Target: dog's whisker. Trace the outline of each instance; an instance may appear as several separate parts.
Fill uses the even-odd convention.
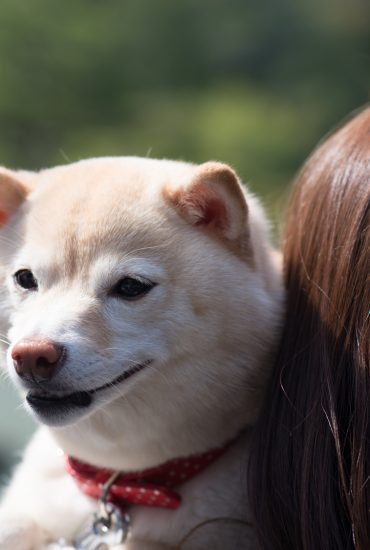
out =
[[[24,236],[13,226],[7,226],[7,232],[14,235],[20,240],[23,240]],[[4,235],[1,235],[0,237],[0,241],[6,242],[13,245],[14,247],[14,240],[11,239],[11,238]]]
[[[1,368],[0,371],[0,380],[1,382],[5,382],[10,381],[10,375],[7,369],[3,368]]]
[[[22,413],[27,412],[25,413],[29,414],[29,410],[28,412],[25,406],[25,404],[22,400],[22,402],[18,403],[16,407],[15,406],[15,411],[21,411]]]

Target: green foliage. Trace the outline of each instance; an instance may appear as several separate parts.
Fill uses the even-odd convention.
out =
[[[368,25],[370,10],[366,0],[304,0],[295,3],[288,0],[125,0],[31,0],[2,0],[0,7],[0,164],[36,168],[95,155],[136,154],[201,161],[213,158],[231,163],[246,181],[272,205],[317,140],[345,115],[368,100],[370,39]]]

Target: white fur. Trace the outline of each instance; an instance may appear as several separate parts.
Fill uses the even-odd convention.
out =
[[[207,451],[237,437],[232,447],[206,471],[179,488],[184,502],[176,512],[132,506],[132,539],[123,547],[136,550],[175,547],[198,523],[213,518],[247,519],[246,471],[249,427],[256,419],[278,334],[282,307],[282,294],[279,270],[274,267],[263,212],[256,199],[248,195],[247,238],[233,231],[233,240],[248,238],[250,257],[245,257],[209,231],[191,225],[164,199],[163,190],[168,186],[191,186],[192,177],[199,179],[202,167],[167,161],[126,158],[118,159],[96,159],[40,172],[35,189],[0,233],[0,259],[6,293],[3,287],[5,319],[1,320],[11,342],[7,354],[8,371],[23,394],[27,389],[15,373],[10,354],[14,344],[25,338],[36,337],[58,341],[68,349],[67,362],[50,383],[54,394],[62,394],[78,390],[89,390],[113,380],[131,366],[150,360],[151,364],[119,385],[101,391],[90,407],[50,422],[35,435],[4,497],[0,511],[0,550],[35,550],[59,536],[72,538],[97,506],[83,495],[65,472],[61,450],[98,466],[120,470],[136,470],[155,466],[173,458]],[[234,540],[242,541],[240,548],[254,548],[251,530],[232,521],[205,525],[186,542],[185,550],[233,548]],[[111,297],[108,291],[123,276],[134,276],[157,283],[143,298],[130,302]],[[12,274],[20,268],[31,268],[40,283],[37,293],[15,288]],[[227,212],[242,219],[243,207],[233,195]],[[207,183],[214,172],[217,179],[217,164],[207,168]]]

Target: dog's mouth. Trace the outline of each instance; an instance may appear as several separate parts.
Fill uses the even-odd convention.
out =
[[[57,394],[41,389],[30,390],[26,396],[26,401],[36,413],[44,417],[55,416],[59,414],[64,416],[67,412],[73,409],[82,409],[90,406],[95,395],[104,390],[112,388],[125,381],[132,376],[142,370],[153,361],[148,360],[132,367],[111,381],[92,389],[63,394]]]

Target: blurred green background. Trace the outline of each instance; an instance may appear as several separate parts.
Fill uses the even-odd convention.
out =
[[[0,4],[0,165],[35,169],[98,155],[133,155],[176,158],[197,162],[215,159],[230,163],[255,192],[262,197],[273,220],[278,220],[283,209],[287,187],[300,164],[320,138],[346,115],[369,100],[370,80],[370,2],[366,0],[106,0],[2,0]],[[6,471],[32,429],[32,422],[22,413],[9,385],[2,382],[0,388],[0,470]]]

